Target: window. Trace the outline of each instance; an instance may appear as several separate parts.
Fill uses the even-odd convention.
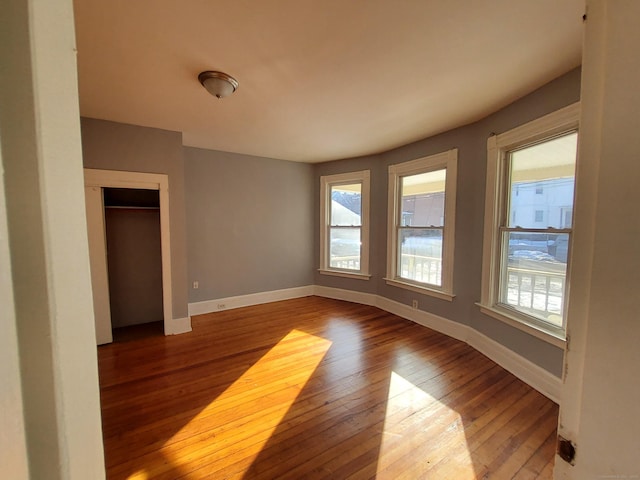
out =
[[[455,212],[455,198],[457,159],[457,148],[447,152],[403,163],[389,166],[388,247],[387,283],[396,286],[432,295],[447,300],[453,300],[453,263]]]
[[[561,209],[562,223],[563,227],[566,228],[571,228],[572,224],[573,207],[565,207]]]
[[[482,297],[480,305],[483,312],[520,328],[552,343],[562,345],[564,339],[570,253],[578,131],[579,104],[575,104],[559,111],[500,135],[489,137],[488,154]]]
[[[368,279],[369,247],[369,205],[370,171],[362,171],[321,177],[321,205],[320,273],[341,276]]]

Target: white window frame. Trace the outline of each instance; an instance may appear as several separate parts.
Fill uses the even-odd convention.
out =
[[[512,309],[503,307],[498,303],[499,295],[498,291],[500,279],[500,245],[501,239],[499,231],[501,216],[507,200],[507,172],[508,152],[520,147],[539,142],[552,137],[579,129],[580,103],[578,102],[564,108],[503,133],[489,137],[487,144],[487,168],[483,252],[481,300],[478,304],[482,312],[554,345],[564,348],[566,341],[566,327],[559,328]],[[569,298],[569,279],[571,246],[569,244],[564,305],[564,321],[566,325],[566,315]]]
[[[387,284],[445,300],[452,301],[455,296],[453,292],[453,269],[454,259],[457,162],[457,149],[452,149],[448,151],[406,162],[389,166],[388,175],[388,203],[387,274],[385,280]],[[402,177],[424,173],[446,168],[444,217],[442,255],[442,286],[412,281],[400,277],[398,273],[398,248],[397,233],[401,219],[401,189],[400,182]]]
[[[370,170],[361,171],[330,175],[320,177],[320,266],[319,270],[321,274],[366,280],[370,278],[369,272],[370,218]],[[330,267],[330,252],[329,243],[330,239],[331,191],[333,186],[361,183],[361,235],[360,270],[353,270]]]

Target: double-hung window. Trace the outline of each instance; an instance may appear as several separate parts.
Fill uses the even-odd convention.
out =
[[[389,166],[388,243],[387,283],[392,285],[449,300],[453,299],[453,260],[454,242],[457,157],[457,148],[446,152],[399,164]]]
[[[370,172],[366,170],[321,177],[320,223],[320,273],[365,279],[369,279],[369,206]]]
[[[490,137],[488,141],[488,158],[482,292],[481,307],[484,312],[557,345],[562,345],[565,333],[566,311],[574,194],[578,131],[579,105],[575,104],[505,133]]]

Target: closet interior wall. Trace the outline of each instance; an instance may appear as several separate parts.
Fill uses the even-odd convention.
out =
[[[104,188],[105,220],[111,315],[112,328],[163,321],[162,272],[160,225],[159,192],[155,190],[112,188]]]

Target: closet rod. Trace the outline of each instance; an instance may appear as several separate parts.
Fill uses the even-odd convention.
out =
[[[139,210],[158,210],[161,208],[159,207],[145,207],[139,206],[141,207],[131,206],[105,206],[105,209],[118,209]]]

